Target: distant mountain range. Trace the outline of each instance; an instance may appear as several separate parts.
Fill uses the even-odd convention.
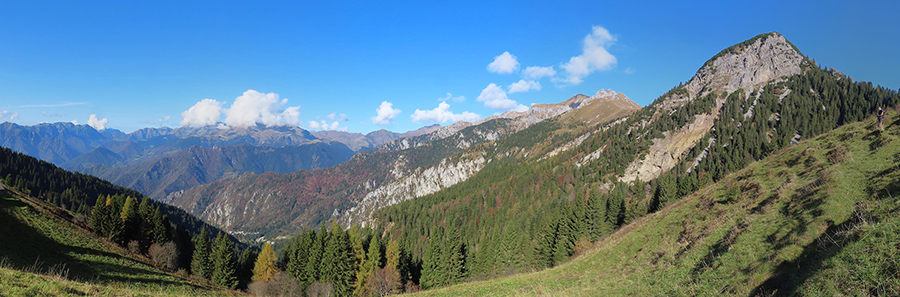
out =
[[[328,220],[338,220],[344,225],[368,223],[373,211],[410,199],[436,192],[466,180],[481,170],[487,163],[510,155],[508,151],[499,151],[495,144],[531,128],[546,132],[539,135],[528,135],[511,143],[517,154],[531,158],[551,157],[559,152],[555,149],[561,146],[569,146],[602,129],[602,124],[628,115],[641,107],[622,94],[603,89],[593,96],[577,95],[559,103],[535,105],[523,112],[511,111],[474,122],[460,122],[440,128],[430,133],[391,141],[374,150],[362,152],[344,163],[326,169],[301,171],[285,174],[270,172],[263,174],[247,174],[234,178],[224,179],[171,194],[162,201],[185,209],[209,222],[226,229],[272,237],[314,227]],[[554,119],[550,127],[543,123],[549,119]],[[556,135],[558,129],[565,129],[565,134]]]
[[[404,133],[396,133],[384,130],[375,131],[368,134],[327,131],[310,132],[299,127],[283,126],[274,127],[256,126],[222,129],[215,127],[145,128],[127,134],[113,129],[96,130],[88,125],[77,125],[65,122],[26,126],[5,122],[0,125],[0,144],[70,170],[91,174],[109,180],[118,185],[136,189],[155,199],[160,199],[171,193],[226,177],[234,177],[246,172],[261,173],[269,171],[284,173],[305,169],[325,168],[348,161],[356,152],[375,148],[389,141],[430,132],[441,127],[435,125]]]

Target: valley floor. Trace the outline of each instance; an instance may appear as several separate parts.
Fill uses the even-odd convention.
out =
[[[895,121],[882,132],[874,131],[872,120],[841,127],[831,132],[782,150],[731,175],[624,227],[598,243],[587,253],[552,269],[494,280],[468,283],[419,293],[428,296],[696,296],[741,295],[745,296],[796,295],[832,296],[839,295],[900,295],[900,180],[900,121]]]

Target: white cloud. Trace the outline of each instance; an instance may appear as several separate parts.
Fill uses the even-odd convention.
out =
[[[462,121],[474,121],[480,119],[480,115],[466,111],[460,114],[455,114],[450,111],[450,105],[445,102],[440,102],[438,107],[432,110],[421,110],[417,109],[411,116],[412,120],[417,123],[421,122],[432,123],[444,123]]]
[[[446,101],[451,100],[455,102],[464,102],[466,98],[463,96],[461,96],[453,97],[451,93],[448,92],[445,97],[439,98],[438,101]]]
[[[285,123],[291,125],[296,126],[300,124],[299,115],[300,117],[300,106],[296,106],[292,107],[287,107],[282,113],[282,117]]]
[[[313,129],[322,130],[348,131],[347,127],[340,127],[340,122],[336,121],[335,121],[330,124],[328,124],[326,120],[322,120],[319,122],[313,121],[309,121],[309,128]]]
[[[77,120],[78,119],[73,119],[71,122],[72,124],[77,125],[79,124]]]
[[[630,67],[629,67],[625,69],[625,73],[628,74],[632,74],[636,72],[636,70]]]
[[[181,114],[183,119],[180,123],[183,126],[191,126],[196,127],[214,125],[220,128],[225,128],[239,126],[250,126],[261,124],[266,126],[299,125],[300,106],[286,107],[288,99],[280,99],[277,93],[261,93],[251,89],[236,98],[233,104],[227,109],[223,107],[226,102],[220,102],[213,99],[205,99],[197,103],[188,110]],[[217,125],[220,119],[223,123]],[[223,113],[225,117],[222,121]]]
[[[541,90],[541,86],[538,81],[532,81],[521,80],[517,82],[510,85],[508,89],[510,94],[520,92],[527,92],[531,90],[537,90],[535,91]]]
[[[163,118],[159,119],[159,123],[161,124],[169,121],[172,118],[169,116],[164,116]]]
[[[503,89],[503,88],[491,82],[485,89],[484,88],[477,99],[480,102],[484,102],[486,107],[498,110],[503,110],[520,109],[520,105],[514,100],[508,99],[507,94]]]
[[[591,33],[584,38],[583,45],[583,52],[580,56],[571,57],[569,61],[560,66],[566,73],[566,78],[554,81],[576,85],[580,84],[586,76],[596,71],[600,71],[607,70],[617,63],[616,58],[607,51],[607,47],[617,40],[605,28],[598,26],[594,26]]]
[[[13,121],[19,115],[18,112],[10,112],[6,110],[2,110],[1,112],[0,110],[0,119],[4,119],[8,118],[8,121]]]
[[[225,102],[220,102],[213,99],[203,99],[187,110],[181,113],[182,119],[179,125],[184,126],[199,127],[213,125],[220,121],[221,115],[224,110],[223,106]]]
[[[92,127],[98,131],[101,131],[105,129],[105,126],[108,122],[107,118],[100,119],[99,120],[95,114],[91,114],[89,117],[87,124],[88,125]]]
[[[401,113],[401,110],[392,108],[392,103],[384,100],[376,110],[377,115],[371,118],[373,124],[380,125],[385,125],[390,124],[395,117]]]
[[[531,79],[539,79],[543,77],[551,77],[555,76],[557,72],[554,70],[553,66],[546,67],[534,66],[528,66],[523,71],[523,77]]]
[[[488,72],[501,73],[511,73],[518,68],[519,64],[515,56],[512,55],[507,51],[500,55],[495,57],[493,62],[492,62],[487,66]]]
[[[288,99],[283,99],[279,100],[279,95],[275,93],[268,93],[264,94],[251,89],[243,93],[243,95],[236,98],[235,101],[225,113],[227,115],[223,122],[230,127],[241,126],[252,126],[258,124],[262,124],[266,126],[280,126],[286,123],[296,125],[299,121],[299,106],[286,109],[283,108],[287,103]]]

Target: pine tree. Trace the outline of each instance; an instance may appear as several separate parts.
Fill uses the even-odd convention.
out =
[[[285,251],[286,270],[288,274],[300,280],[309,279],[305,275],[305,269],[309,256],[309,251],[316,235],[314,231],[306,231],[297,236],[290,249]]]
[[[321,270],[322,258],[324,251],[325,245],[329,239],[329,236],[328,232],[323,225],[318,233],[314,233],[315,237],[309,250],[308,260],[304,269],[304,278],[300,279],[301,287],[305,287],[321,279]]]
[[[253,281],[267,282],[273,278],[278,271],[276,264],[277,264],[277,259],[271,245],[267,242],[257,258],[253,271]]]
[[[238,267],[237,271],[239,283],[238,288],[246,288],[252,280],[254,273],[255,265],[258,259],[259,254],[249,247],[244,249],[241,252],[237,262]],[[273,253],[273,257],[275,257],[274,252]]]
[[[366,295],[366,287],[374,271],[379,268],[381,261],[382,263],[381,248],[379,237],[373,234],[370,239],[365,259],[360,263],[355,287],[353,294],[359,296]]]
[[[140,217],[137,199],[131,196],[128,196],[121,212],[121,219],[124,221],[126,237],[126,241],[130,241],[134,240],[141,241],[142,239],[140,228]],[[142,251],[144,250],[142,246]]]
[[[167,216],[163,215],[159,207],[157,207],[153,215],[153,241],[159,244],[162,244],[169,241],[171,237],[170,232],[170,224]]]
[[[211,251],[211,246],[207,229],[203,227],[200,234],[195,237],[194,251],[191,262],[191,272],[195,275],[205,279],[210,279],[213,271],[210,259]]]
[[[238,285],[237,272],[237,264],[232,244],[226,235],[221,230],[216,239],[211,256],[212,260],[213,274],[212,280],[214,284],[231,289],[235,289]]]
[[[445,249],[443,250],[445,262],[444,262],[446,274],[444,284],[454,284],[462,280],[465,276],[465,247],[458,229],[454,228],[448,233]]]
[[[420,279],[420,286],[425,289],[436,288],[440,283],[439,275],[440,265],[440,259],[442,254],[441,245],[442,236],[439,232],[440,228],[435,228],[429,240],[429,244],[424,252],[422,273]]]
[[[322,272],[321,279],[330,282],[333,286],[335,294],[339,296],[349,296],[353,290],[353,256],[350,250],[351,246],[347,233],[343,232],[337,224],[334,224],[330,233],[330,239],[326,244],[322,259]]]

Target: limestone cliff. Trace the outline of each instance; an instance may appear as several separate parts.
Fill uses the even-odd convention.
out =
[[[657,105],[657,114],[669,112],[690,101],[709,94],[730,94],[742,88],[747,93],[758,91],[766,85],[780,81],[786,77],[801,73],[801,63],[806,59],[785,37],[775,32],[760,35],[754,38],[726,49],[705,63],[703,67],[682,88],[687,92],[674,92]],[[719,96],[711,114],[697,115],[693,121],[677,129],[665,133],[665,138],[653,139],[654,144],[650,148],[645,158],[636,160],[630,163],[620,180],[628,182],[639,179],[646,181],[657,177],[662,173],[672,169],[684,156],[713,126],[719,115],[719,109],[726,98]]]

